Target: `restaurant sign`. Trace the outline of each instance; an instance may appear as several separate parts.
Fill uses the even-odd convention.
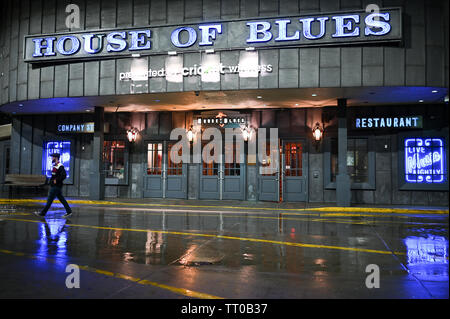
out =
[[[161,25],[149,27],[91,30],[87,31],[30,35],[25,36],[24,62],[41,63],[69,60],[99,59],[164,54],[171,52],[197,52],[208,49],[221,50],[243,49],[251,47],[259,48],[319,46],[382,42],[397,42],[402,40],[402,14],[400,8],[381,9],[377,12],[355,11],[346,11],[330,14],[322,13],[296,16],[220,21],[221,22],[181,25]]]
[[[395,128],[422,128],[423,122],[422,116],[414,116],[400,117],[372,117],[356,118],[354,119],[353,128],[356,129],[372,129]]]

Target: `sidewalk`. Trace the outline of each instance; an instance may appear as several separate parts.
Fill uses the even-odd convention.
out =
[[[272,202],[248,201],[222,200],[196,200],[174,199],[159,199],[147,198],[143,199],[117,198],[108,198],[100,201],[83,198],[68,197],[67,200],[72,205],[91,205],[134,207],[146,207],[150,208],[163,207],[179,210],[205,210],[212,211],[216,210],[225,211],[251,211],[255,212],[259,211],[288,212],[305,211],[328,212],[355,212],[378,213],[429,214],[449,214],[449,207],[433,207],[402,205],[360,205],[349,207],[337,207],[335,203],[307,203],[303,202],[295,203],[288,203],[284,202],[280,203]],[[46,202],[46,197],[31,197],[33,198],[14,199],[0,198],[0,205],[11,204],[21,205],[42,204]],[[60,201],[54,200],[58,203]]]

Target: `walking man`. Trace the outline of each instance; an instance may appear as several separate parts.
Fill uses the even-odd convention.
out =
[[[63,198],[62,191],[63,181],[66,177],[66,172],[64,166],[59,162],[60,154],[56,153],[51,154],[53,166],[52,169],[52,175],[50,181],[49,180],[50,186],[50,190],[48,195],[47,204],[41,212],[35,212],[35,215],[42,217],[45,216],[53,201],[57,197],[64,207],[66,211],[66,215],[63,215],[64,218],[68,217],[72,215],[72,211],[64,197]]]

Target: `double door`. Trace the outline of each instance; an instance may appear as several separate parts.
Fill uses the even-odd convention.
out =
[[[160,142],[147,142],[147,161],[144,176],[144,197],[161,198],[178,198],[183,199],[187,198],[187,164],[182,162],[176,164],[171,158],[171,152],[173,145],[177,142],[167,141]],[[178,151],[178,155],[181,156],[181,147]]]
[[[222,199],[245,200],[245,185],[246,167],[245,160],[240,160],[236,155],[241,153],[237,152],[237,146],[235,143],[230,151],[232,155],[232,161],[226,160],[227,158],[223,154],[221,163],[206,163],[202,156],[202,162],[199,166],[200,191],[199,196],[200,199]],[[245,154],[242,154],[242,159],[245,159]],[[203,143],[202,150],[205,145]]]
[[[269,156],[273,152],[272,158],[278,161],[275,166],[274,163],[270,163],[270,156],[265,161],[259,163],[259,200],[264,201],[272,201],[279,202],[283,201],[292,202],[299,202],[307,200],[307,184],[308,180],[307,171],[307,154],[304,147],[304,141],[300,140],[284,140],[279,142],[278,146],[271,151],[268,143],[266,147],[266,154]]]

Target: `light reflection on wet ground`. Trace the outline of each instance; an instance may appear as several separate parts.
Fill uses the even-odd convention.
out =
[[[233,298],[411,298],[448,297],[448,215],[407,216],[379,215],[375,217],[347,216],[321,218],[318,214],[284,215],[277,213],[240,213],[149,211],[128,208],[74,207],[74,217],[69,220],[62,219],[63,210],[50,211],[43,224],[32,215],[0,216],[0,248],[53,258],[62,264],[77,263],[99,267],[133,276],[153,278],[159,282]],[[376,291],[365,288],[365,267],[370,264],[378,264],[381,271],[381,288]],[[0,272],[0,277],[14,275],[4,262]],[[315,245],[314,247],[297,247],[282,243],[299,243]],[[228,238],[200,236],[200,234],[229,236]],[[348,250],[330,249],[323,245],[353,249]],[[356,249],[383,251],[387,254],[360,251]],[[267,241],[248,241],[244,238],[254,238]],[[22,212],[31,212],[31,207],[23,207]],[[3,292],[0,296],[9,296]]]

